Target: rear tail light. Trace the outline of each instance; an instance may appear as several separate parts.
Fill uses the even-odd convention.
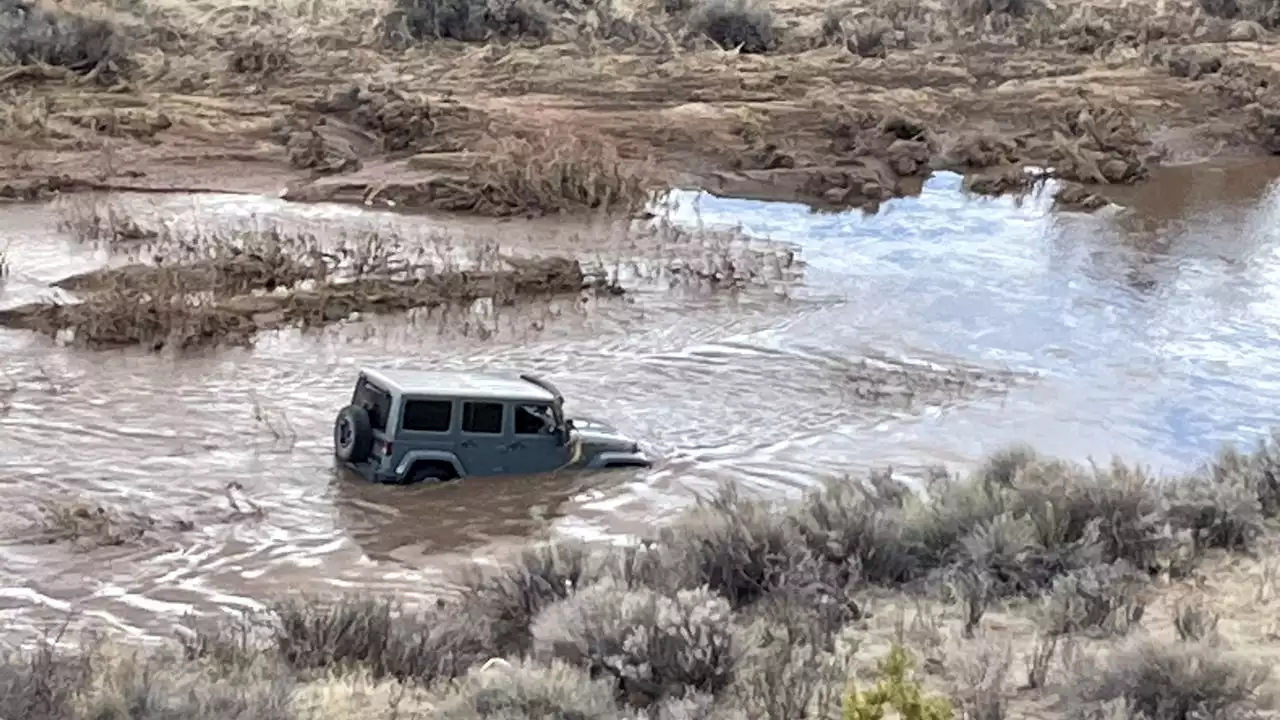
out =
[[[393,449],[393,443],[389,441],[384,441],[377,445],[376,448],[381,455],[388,456],[392,455]]]

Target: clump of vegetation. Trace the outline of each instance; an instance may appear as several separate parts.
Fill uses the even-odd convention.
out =
[[[581,590],[539,614],[532,628],[535,656],[547,659],[559,659],[615,680],[620,697],[645,705],[691,691],[713,695],[726,687],[732,679],[735,656],[731,609],[724,599],[705,590],[682,590],[668,596],[647,588],[631,590],[609,579]]]
[[[698,0],[689,11],[688,23],[691,30],[704,35],[726,50],[738,49],[744,53],[764,53],[774,49],[779,41],[772,10],[765,0]]]
[[[282,662],[301,670],[322,669],[337,664],[365,669],[376,678],[388,677],[426,682],[441,678],[455,678],[491,656],[489,619],[460,605],[441,605],[420,611],[377,598],[346,597],[333,600],[320,597],[300,597],[280,602],[273,607],[273,614],[278,620],[272,642]],[[229,639],[225,632],[205,641],[199,653],[207,653],[226,648]]]
[[[439,189],[437,203],[444,208],[494,216],[563,214],[586,211],[629,212],[639,210],[654,200],[661,184],[648,162],[623,160],[614,147],[598,139],[548,131],[525,138],[491,138],[480,146],[489,158],[475,166],[466,183],[445,183]]]
[[[1041,6],[1036,0],[955,0],[953,8],[957,15],[968,22],[975,23],[991,17],[1020,18],[1026,18]]]
[[[546,41],[551,35],[553,13],[539,0],[397,0],[396,9],[386,20],[388,28],[395,36],[414,41],[449,39],[470,42],[479,42],[494,38],[527,38]]]
[[[1265,28],[1273,30],[1280,27],[1280,3],[1275,0],[1199,0],[1199,6],[1206,14],[1216,17],[1234,20],[1257,22]]]
[[[844,705],[843,720],[874,720],[884,717],[886,710],[891,710],[904,720],[950,720],[955,715],[950,701],[943,697],[929,696],[912,675],[912,661],[905,649],[895,644],[886,657],[878,663],[879,678],[874,687],[865,691],[859,689],[856,683],[852,683]]]
[[[1102,664],[1079,668],[1071,686],[1072,699],[1082,718],[1092,710],[1116,703],[1132,716],[1166,720],[1186,720],[1197,717],[1230,718],[1254,718],[1259,710],[1260,689],[1270,674],[1270,667],[1264,663],[1238,656],[1206,643],[1145,640],[1108,657]]]
[[[606,680],[595,680],[583,669],[555,662],[548,665],[517,661],[474,670],[464,679],[449,686],[434,705],[432,716],[444,720],[507,720],[511,718],[577,718],[597,720],[623,720],[623,714],[614,701],[612,690]]]
[[[112,81],[123,68],[126,61],[123,38],[113,22],[102,16],[97,17],[71,10],[51,1],[5,0],[0,6],[0,61],[26,66],[55,66],[82,75]]]

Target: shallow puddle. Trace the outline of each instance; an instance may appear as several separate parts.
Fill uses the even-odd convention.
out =
[[[1091,216],[1049,213],[1049,194],[1020,201],[966,199],[957,176],[939,175],[915,198],[892,201],[877,216],[813,214],[801,207],[688,196],[680,198],[672,217],[690,225],[742,224],[747,233],[799,248],[805,283],[716,292],[648,283],[623,298],[560,298],[497,309],[488,306],[362,319],[315,332],[285,331],[262,336],[253,350],[225,350],[178,358],[135,351],[92,352],[63,348],[27,333],[0,330],[0,409],[0,520],[19,529],[42,516],[38,505],[72,498],[143,514],[157,523],[141,540],[85,549],[15,537],[0,546],[0,612],[10,627],[32,630],[63,620],[67,611],[132,632],[166,634],[181,613],[248,608],[282,591],[356,588],[429,595],[459,554],[492,554],[496,545],[557,532],[604,539],[642,531],[724,479],[776,496],[797,491],[820,479],[886,464],[911,468],[940,461],[958,470],[1000,445],[1022,440],[1077,460],[1117,453],[1171,471],[1185,468],[1226,439],[1248,439],[1273,421],[1280,396],[1280,195],[1271,167],[1177,170],[1115,200],[1128,206]],[[550,376],[567,394],[572,413],[609,419],[662,458],[655,468],[586,476],[472,481],[448,488],[384,488],[336,476],[330,455],[330,424],[359,364],[533,370]],[[284,205],[272,199],[138,198],[139,210],[173,223],[250,222],[277,214],[337,230],[391,224],[441,238],[439,248],[489,242],[533,254],[573,254],[613,265],[706,261],[711,249],[652,247],[609,228],[567,232],[545,223],[445,224],[334,207]],[[107,256],[86,252],[54,230],[49,207],[7,207],[0,242],[12,266],[0,307],[48,296],[53,280],[101,266]]]

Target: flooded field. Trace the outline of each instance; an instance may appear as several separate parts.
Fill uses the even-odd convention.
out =
[[[889,464],[910,469],[937,462],[959,470],[1002,444],[1028,440],[1046,453],[1081,459],[1118,453],[1161,470],[1183,469],[1228,439],[1249,440],[1274,422],[1280,389],[1280,190],[1276,166],[1169,168],[1148,184],[1109,196],[1121,206],[1090,215],[1050,212],[1051,193],[1020,200],[967,198],[956,175],[939,174],[916,197],[888,202],[878,215],[810,213],[804,206],[679,196],[670,216],[678,226],[714,228],[740,224],[753,241],[730,253],[696,244],[650,243],[610,228],[567,232],[547,224],[448,225],[339,207],[226,197],[140,196],[114,199],[138,214],[186,227],[259,222],[266,218],[324,228],[324,236],[387,225],[438,250],[498,243],[511,253],[574,257],[615,277],[627,293],[538,298],[506,307],[487,304],[357,319],[307,331],[288,329],[258,335],[255,346],[186,353],[85,351],[22,330],[0,330],[0,517],[7,535],[0,549],[0,615],[15,632],[34,632],[75,617],[141,635],[168,634],[180,615],[245,609],[284,591],[363,588],[411,596],[436,594],[457,555],[486,555],[502,544],[555,533],[618,539],[650,527],[723,479],[781,496],[825,478]],[[376,488],[338,475],[331,459],[330,424],[359,364],[537,371],[563,388],[572,413],[610,419],[660,459],[654,468],[584,476],[477,480],[442,488]],[[81,247],[56,227],[62,209],[30,205],[4,208],[0,244],[7,266],[0,309],[64,294],[51,283],[119,260]],[[763,268],[791,268],[733,290],[679,278],[741,272],[718,264],[748,261]],[[50,516],[93,525],[100,507],[117,529],[77,541],[49,535]]]

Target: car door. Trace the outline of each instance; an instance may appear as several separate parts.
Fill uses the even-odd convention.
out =
[[[570,459],[572,450],[555,431],[551,406],[545,403],[531,402],[519,402],[511,404],[511,432],[503,449],[506,459],[507,473],[532,474],[552,471],[564,466]]]
[[[496,475],[510,473],[507,469],[507,458],[502,449],[506,444],[506,404],[500,401],[476,400],[462,400],[461,405],[462,414],[459,439],[455,452],[468,475]]]

